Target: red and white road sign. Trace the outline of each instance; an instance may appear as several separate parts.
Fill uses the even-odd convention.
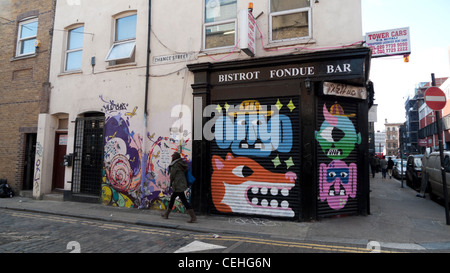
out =
[[[447,100],[445,94],[440,88],[436,87],[431,87],[426,90],[425,95],[425,102],[430,109],[437,111],[441,110],[445,107]]]

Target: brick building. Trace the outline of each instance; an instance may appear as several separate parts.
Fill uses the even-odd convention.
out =
[[[404,124],[402,123],[388,123],[387,118],[385,121],[385,126],[386,138],[385,143],[386,141],[386,151],[385,155],[388,156],[398,156],[399,152],[398,148],[400,147],[399,127]]]
[[[49,83],[49,65],[53,27],[55,0],[42,0],[36,1],[24,0],[0,0],[0,118],[0,179],[6,179],[16,193],[22,190],[31,190],[33,186],[33,178],[35,174],[34,165],[34,160],[36,149],[36,139],[39,113],[44,113],[48,111]]]

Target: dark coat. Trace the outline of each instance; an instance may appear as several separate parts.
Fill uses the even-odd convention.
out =
[[[169,166],[170,181],[170,185],[173,191],[176,192],[183,192],[188,188],[187,186],[186,173],[188,169],[188,164],[181,158],[180,158],[171,162]]]

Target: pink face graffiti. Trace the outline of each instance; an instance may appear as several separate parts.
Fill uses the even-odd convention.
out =
[[[326,200],[331,208],[335,210],[340,210],[346,205],[349,197],[355,198],[357,190],[357,167],[355,163],[351,163],[348,167],[345,162],[338,160],[333,160],[328,166],[324,163],[320,164],[320,178],[319,183],[320,199],[322,202]]]

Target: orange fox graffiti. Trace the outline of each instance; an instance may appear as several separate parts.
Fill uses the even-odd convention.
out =
[[[296,174],[292,172],[283,173],[274,173],[267,170],[255,161],[249,158],[243,157],[233,157],[229,152],[224,161],[220,156],[213,155],[212,160],[213,172],[211,180],[211,190],[213,203],[218,211],[226,213],[232,213],[252,214],[285,217],[294,217],[294,212],[289,206],[288,198],[290,190],[295,186]]]

